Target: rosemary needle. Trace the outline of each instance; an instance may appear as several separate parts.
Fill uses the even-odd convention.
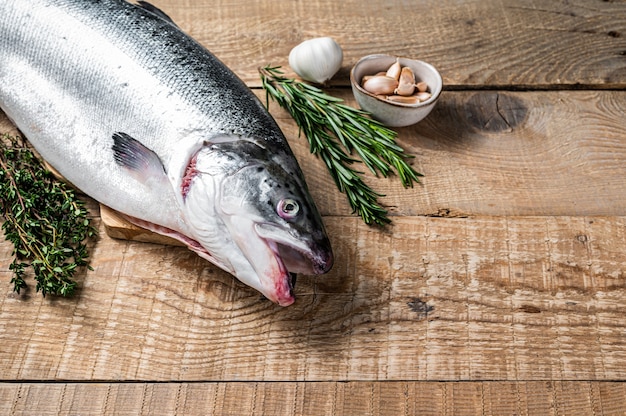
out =
[[[318,88],[309,84],[285,77],[280,66],[267,66],[259,69],[268,107],[270,97],[290,113],[294,120],[309,142],[311,153],[321,158],[326,165],[339,190],[345,194],[353,211],[359,214],[365,223],[383,225],[390,223],[387,212],[378,202],[378,197],[382,196],[365,183],[361,177],[362,173],[352,168],[351,164],[361,161],[372,173],[386,177],[395,171],[405,188],[417,183],[422,175],[414,170],[405,160],[410,157],[396,142],[397,133],[369,117],[368,113],[343,104],[343,100],[329,95]]]

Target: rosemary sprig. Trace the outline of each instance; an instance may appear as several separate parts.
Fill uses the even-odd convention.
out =
[[[11,281],[14,290],[18,293],[27,286],[24,278],[28,267],[32,267],[37,284],[36,289],[44,295],[49,294],[68,296],[72,295],[76,288],[76,283],[73,279],[75,273],[80,266],[89,266],[87,248],[85,240],[96,235],[96,231],[90,224],[84,202],[78,199],[69,187],[55,179],[53,175],[43,167],[41,163],[21,138],[3,135],[0,140],[0,213],[4,220],[2,226],[6,239],[14,245],[13,260],[9,267],[14,276]]]
[[[359,214],[365,223],[383,225],[390,223],[387,212],[378,202],[378,197],[385,196],[376,192],[362,180],[362,172],[353,169],[351,165],[356,162],[363,162],[372,173],[386,177],[395,172],[399,177],[404,187],[411,187],[418,182],[421,175],[405,162],[409,157],[396,142],[397,133],[369,117],[368,113],[343,104],[343,100],[329,95],[309,84],[285,77],[280,66],[267,66],[259,69],[269,108],[269,96],[289,112],[309,142],[311,153],[321,158],[326,165],[339,190],[346,195],[353,211]],[[359,159],[354,159],[353,154],[358,155]]]

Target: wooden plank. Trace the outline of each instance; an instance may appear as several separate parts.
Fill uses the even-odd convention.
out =
[[[232,415],[351,415],[468,415],[582,415],[601,414],[607,416],[624,414],[626,410],[626,385],[619,382],[454,382],[366,382],[274,383],[270,382],[170,383],[98,383],[92,384],[70,383],[0,383],[0,411],[7,416],[29,415],[52,416],[77,415],[190,415],[209,414]]]
[[[369,174],[365,178],[377,191],[388,195],[380,200],[394,216],[415,215],[440,216],[503,215],[626,215],[626,142],[623,131],[623,116],[626,112],[626,91],[590,92],[586,91],[538,92],[515,93],[489,91],[485,92],[446,92],[438,105],[427,119],[415,126],[399,129],[399,143],[414,157],[413,165],[424,174],[423,183],[411,189],[403,189],[397,178],[376,178]],[[314,198],[324,215],[350,215],[351,211],[344,195],[340,194],[322,162],[310,155],[307,140],[298,137],[298,129],[288,114],[273,104],[270,108],[285,133],[301,165]],[[354,104],[349,91],[333,90],[332,92]],[[0,131],[10,131],[11,124],[2,116],[0,120]]]
[[[337,258],[332,273],[318,278],[303,276],[298,280],[296,305],[286,308],[277,307],[184,248],[115,240],[102,235],[93,252],[93,271],[80,278],[80,293],[73,299],[45,298],[30,291],[18,296],[10,292],[8,270],[0,269],[4,294],[0,299],[0,377],[4,380],[142,380],[146,381],[241,380],[255,381],[366,380],[618,380],[626,378],[626,346],[623,317],[626,300],[625,217],[497,217],[455,218],[399,217],[388,233],[368,227],[353,217],[325,217]],[[10,256],[8,243],[0,244],[0,260],[5,265]]]
[[[626,215],[626,143],[623,130],[623,115],[626,111],[626,92],[542,92],[510,93],[494,92],[445,92],[438,105],[426,119],[415,126],[399,129],[399,143],[416,158],[413,163],[416,169],[425,175],[422,185],[404,190],[398,180],[368,177],[368,182],[388,197],[380,199],[394,215],[424,215],[447,216],[482,215]],[[270,107],[286,135],[304,170],[308,183],[321,210],[326,215],[346,215],[350,213],[342,195],[327,190],[334,187],[322,163],[310,157],[305,138],[298,139],[298,131],[291,119],[274,105]],[[348,92],[338,94],[354,104]]]
[[[289,50],[303,40],[319,36],[330,36],[336,39],[344,49],[344,66],[336,78],[336,84],[348,85],[348,71],[360,57],[374,53],[384,53],[421,59],[431,63],[439,69],[447,86],[480,87],[575,87],[592,85],[613,88],[626,86],[626,49],[622,40],[626,33],[626,3],[617,1],[590,2],[583,0],[547,3],[530,0],[493,0],[475,1],[435,0],[409,2],[397,0],[380,2],[314,0],[305,2],[259,0],[252,4],[243,0],[221,1],[218,7],[206,1],[153,0],[155,4],[167,12],[177,24],[205,45],[247,82],[258,87],[260,83],[256,68],[270,63],[287,67]]]

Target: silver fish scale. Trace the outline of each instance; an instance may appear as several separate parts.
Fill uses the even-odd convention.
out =
[[[245,135],[262,139],[274,139],[279,146],[285,139],[277,135],[278,129],[249,88],[229,70],[213,55],[191,38],[185,35],[174,25],[149,11],[121,0],[48,0],[49,5],[65,11],[75,19],[100,32],[126,54],[151,72],[173,91],[185,91],[184,98],[211,117],[217,131],[239,135]]]
[[[181,152],[185,138],[194,135],[210,141],[213,135],[227,133],[252,139],[266,148],[268,156],[292,172],[302,188],[307,188],[298,165],[278,126],[249,88],[215,57],[169,22],[147,10],[120,0],[1,0],[0,8],[0,106],[4,103],[9,114],[50,163],[80,188],[84,177],[76,173],[92,169],[94,164],[113,178],[93,177],[83,187],[92,189],[91,196],[117,209],[119,198],[110,202],[111,182],[117,183],[116,193],[123,196],[125,207],[136,216],[158,202],[158,197],[171,201],[176,197],[169,194],[156,197],[155,186],[142,188],[108,158],[102,157],[111,151],[112,135],[117,132],[127,133],[155,152],[166,165],[172,154]],[[155,196],[150,201],[137,193]],[[159,217],[170,218],[168,212]]]

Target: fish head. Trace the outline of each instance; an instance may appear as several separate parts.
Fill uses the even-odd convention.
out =
[[[241,281],[258,290],[275,303],[286,306],[294,302],[293,286],[296,273],[321,274],[329,271],[333,263],[333,253],[321,217],[308,190],[301,171],[290,150],[276,148],[250,141],[240,140],[208,145],[198,153],[195,164],[198,174],[197,180],[206,182],[197,189],[214,189],[213,209],[224,228],[223,240],[233,242],[228,250],[239,249],[239,258],[230,253],[232,272]],[[214,244],[206,243],[214,248],[209,251],[220,257]]]

